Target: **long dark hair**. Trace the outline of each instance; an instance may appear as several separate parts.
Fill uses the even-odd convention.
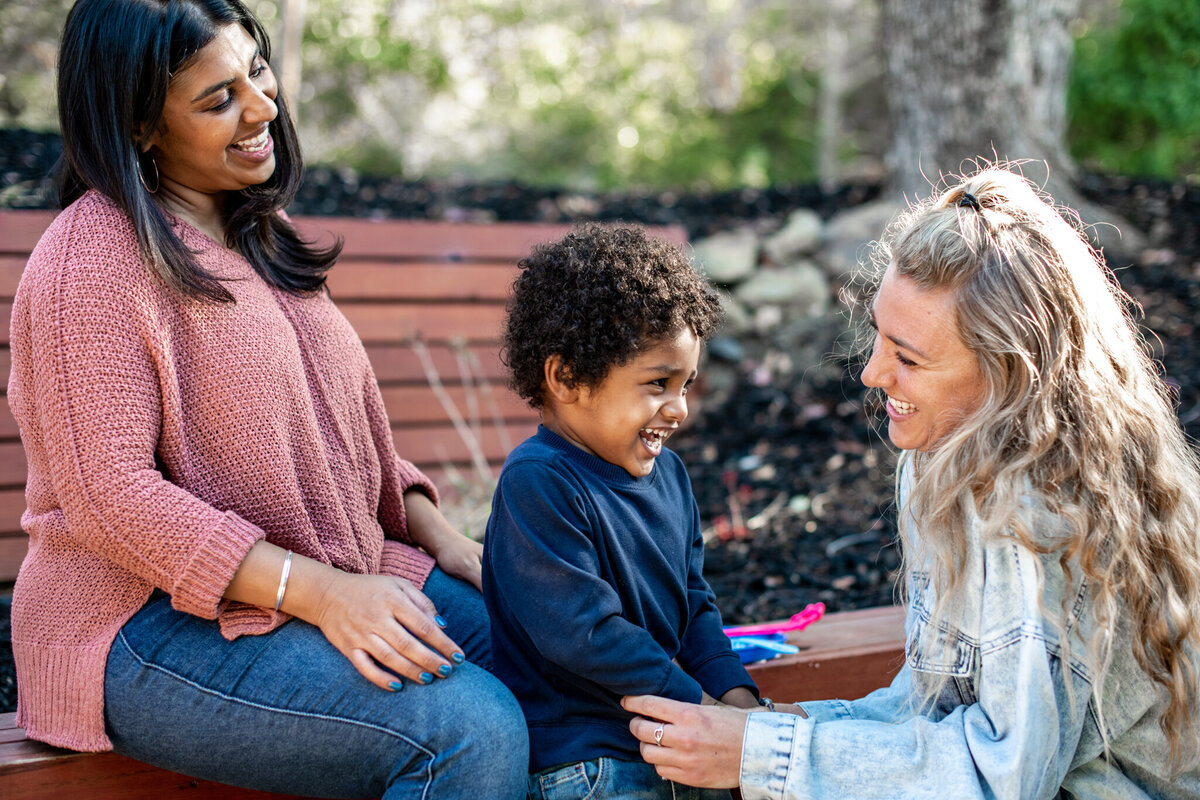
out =
[[[116,202],[131,217],[143,256],[158,276],[174,289],[198,299],[232,303],[232,295],[215,276],[204,270],[173,230],[169,219],[144,186],[139,160],[143,146],[159,124],[171,78],[227,24],[240,24],[255,40],[265,61],[270,59],[270,42],[260,23],[239,0],[78,0],[67,17],[59,58],[58,102],[63,151],[57,170],[60,201],[64,208],[92,188]],[[324,249],[306,243],[278,212],[292,201],[304,171],[296,132],[281,90],[275,101],[279,112],[270,125],[277,168],[265,183],[227,194],[226,245],[237,249],[269,284],[298,295],[322,289],[326,273],[340,255],[341,240]],[[155,167],[143,177],[154,183]]]

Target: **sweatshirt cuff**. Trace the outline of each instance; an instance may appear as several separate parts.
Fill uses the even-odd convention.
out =
[[[711,658],[700,665],[692,668],[691,674],[712,697],[718,699],[730,690],[739,687],[747,687],[756,697],[760,696],[757,686],[742,664],[738,655],[734,652],[730,651]]]
[[[223,595],[238,568],[254,544],[265,536],[264,531],[232,512],[226,512],[221,521],[204,543],[195,552],[171,590],[172,606],[182,612],[208,619],[216,618]]]
[[[651,693],[683,702],[698,704],[702,701],[703,691],[700,683],[686,673],[678,666],[672,662],[669,666],[668,672],[662,687]]]

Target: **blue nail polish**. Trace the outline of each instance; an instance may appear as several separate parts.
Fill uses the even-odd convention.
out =
[[[450,675],[452,671],[452,667],[447,664],[443,664],[438,667],[438,672],[442,677],[446,677]]]
[[[451,657],[456,664],[460,664],[464,663],[465,659],[465,655],[460,652],[455,652]]]
[[[430,684],[433,680],[433,675],[428,672],[422,672],[420,676],[420,680],[422,684]]]
[[[441,615],[435,615],[434,619],[436,623],[439,627],[444,628],[448,625],[446,621]]]
[[[403,683],[399,681],[393,681],[389,683],[389,687],[394,691],[401,691],[404,687]]]

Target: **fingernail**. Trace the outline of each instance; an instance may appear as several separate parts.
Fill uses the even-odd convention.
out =
[[[452,671],[452,667],[447,664],[443,664],[438,667],[438,672],[442,677],[446,677],[450,675]]]
[[[422,684],[428,684],[432,682],[434,676],[428,672],[421,672],[420,679]]]
[[[464,663],[465,659],[465,655],[460,652],[455,652],[451,657],[456,664],[460,664]]]
[[[389,683],[389,687],[394,691],[401,691],[404,687],[403,683],[399,681],[393,681]]]
[[[439,627],[444,628],[448,625],[446,621],[441,615],[435,615],[435,622]]]

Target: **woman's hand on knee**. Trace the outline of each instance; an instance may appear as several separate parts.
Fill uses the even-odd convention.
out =
[[[427,683],[449,675],[454,665],[463,662],[462,650],[442,631],[442,623],[431,601],[405,579],[388,576],[341,573],[330,581],[323,595],[315,623],[330,642],[370,681],[381,688],[395,690],[403,685],[396,675],[417,683]]]
[[[643,760],[655,766],[660,777],[699,788],[732,788],[738,786],[740,778],[741,751],[748,711],[726,706],[704,706],[651,696],[624,697],[621,704],[626,710],[638,715],[630,722],[630,730],[641,743],[640,750]]]

